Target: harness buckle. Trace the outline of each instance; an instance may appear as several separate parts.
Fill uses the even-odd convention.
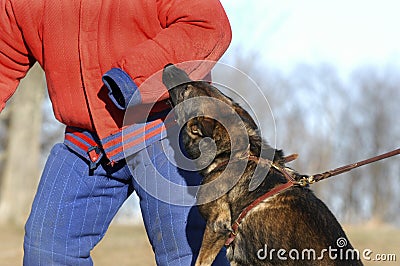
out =
[[[102,153],[99,147],[100,146],[92,146],[88,149],[87,153],[90,159],[90,169],[92,170],[96,168],[98,163],[101,159],[102,157]]]

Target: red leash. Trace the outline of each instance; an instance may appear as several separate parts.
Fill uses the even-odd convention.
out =
[[[238,232],[239,227],[241,223],[248,213],[255,207],[259,204],[266,199],[286,190],[296,185],[299,185],[303,187],[320,181],[328,178],[334,176],[347,172],[351,170],[362,166],[368,164],[400,154],[400,148],[365,160],[364,160],[327,171],[326,172],[304,177],[297,182],[294,177],[283,168],[276,165],[271,161],[267,159],[259,158],[253,156],[249,156],[248,159],[274,168],[283,174],[287,180],[287,182],[279,185],[272,189],[255,200],[241,212],[239,216],[232,225],[232,230],[228,238],[225,243],[226,246],[229,246],[234,240]],[[287,163],[297,158],[297,154],[285,157]]]
[[[368,164],[381,160],[400,154],[400,148],[397,149],[368,159],[367,159],[351,164],[346,165],[335,169],[309,176],[304,178],[299,181],[300,185],[304,186],[308,184],[312,184],[328,178],[334,176],[347,172],[351,170],[362,166]]]

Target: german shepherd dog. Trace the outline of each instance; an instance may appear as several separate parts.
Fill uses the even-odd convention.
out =
[[[182,142],[189,157],[195,161],[200,173],[204,178],[197,195],[200,212],[207,221],[202,243],[196,265],[211,265],[219,251],[226,245],[228,258],[233,265],[362,265],[358,251],[353,249],[341,226],[325,204],[306,186],[294,185],[261,201],[245,215],[239,223],[234,223],[245,209],[263,195],[288,182],[287,173],[297,181],[303,176],[284,165],[288,160],[281,150],[276,150],[263,141],[256,124],[250,115],[236,103],[208,82],[192,81],[184,71],[172,65],[166,65],[163,74],[163,83],[169,90],[171,104],[174,108],[176,119],[181,129]],[[248,158],[258,158],[258,162],[270,160],[271,164],[262,164]],[[259,185],[254,186],[255,179],[259,180]],[[257,172],[257,165],[262,171]],[[198,98],[197,102],[189,102]]]

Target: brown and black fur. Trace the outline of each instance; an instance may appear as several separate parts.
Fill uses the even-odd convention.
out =
[[[201,160],[197,161],[200,174],[204,176],[203,185],[219,178],[223,181],[207,189],[201,187],[197,198],[203,202],[220,191],[227,191],[223,196],[198,206],[207,223],[200,252],[195,265],[211,265],[217,254],[224,245],[231,231],[231,226],[242,210],[257,198],[279,184],[285,183],[286,179],[280,172],[273,169],[265,169],[259,186],[251,192],[249,186],[257,164],[253,161],[245,162],[243,175],[238,162],[229,169],[223,166],[222,162],[230,158],[239,158],[248,147],[251,155],[258,156],[272,156],[274,162],[283,167],[285,162],[283,152],[272,148],[261,139],[257,126],[248,113],[233,101],[207,82],[191,81],[185,72],[170,64],[164,69],[163,81],[169,90],[172,103],[178,123],[182,128],[181,134],[186,151],[194,160],[200,156],[200,145],[206,146],[210,139],[214,141],[216,149],[212,162],[205,166]],[[346,251],[353,248],[339,223],[324,203],[316,197],[309,188],[295,186],[264,201],[249,213],[240,225],[238,234],[227,250],[227,257],[233,265],[363,265],[359,260],[344,260]],[[232,108],[222,109],[207,101],[194,105],[182,105],[183,101],[200,96],[218,99]],[[300,259],[302,250],[314,249],[317,260],[292,260],[288,253],[294,249],[300,252]],[[243,123],[241,127],[247,134],[235,134],[237,123],[229,123],[231,117],[239,115]],[[267,253],[274,249],[273,258],[261,260],[257,256],[257,252],[267,246]],[[346,238],[347,244],[341,251],[336,244],[338,238]],[[286,250],[286,260],[279,259],[276,252],[280,249]],[[329,255],[329,248],[338,250],[331,255],[337,254],[337,260],[332,260]],[[231,150],[232,141],[241,149]],[[322,260],[318,259],[323,249],[327,249]],[[260,155],[262,146],[267,152]],[[213,119],[217,116],[224,120],[221,124],[219,119]],[[207,153],[207,149],[202,148],[203,153]]]

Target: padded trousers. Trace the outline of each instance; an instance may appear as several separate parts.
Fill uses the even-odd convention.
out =
[[[56,144],[51,151],[44,169],[32,207],[30,215],[25,226],[24,251],[23,261],[25,266],[48,265],[94,265],[89,253],[104,236],[111,222],[125,200],[135,191],[139,197],[142,216],[148,237],[154,252],[157,265],[177,265],[186,266],[194,264],[200,248],[205,222],[199,213],[195,201],[191,201],[189,197],[195,198],[182,190],[176,191],[175,187],[183,187],[201,184],[201,177],[195,172],[178,169],[167,153],[174,153],[169,146],[168,139],[164,139],[131,156],[124,162],[118,162],[112,167],[104,161],[93,170],[89,170],[89,163],[71,150],[64,144]],[[223,248],[213,265],[229,265]]]

